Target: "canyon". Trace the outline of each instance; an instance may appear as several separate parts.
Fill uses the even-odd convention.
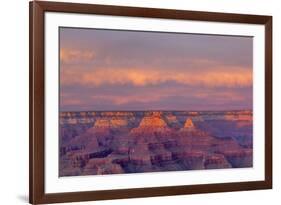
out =
[[[61,112],[59,118],[59,177],[72,176],[139,173],[152,172],[175,171],[240,168],[252,167],[253,163],[253,119],[251,110],[241,110],[237,111],[147,111],[117,111],[111,112],[107,111],[87,112]]]

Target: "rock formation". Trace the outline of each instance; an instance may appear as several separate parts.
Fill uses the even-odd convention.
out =
[[[192,120],[189,118],[188,118],[185,123],[184,126],[185,130],[186,129],[192,130],[196,128],[195,127]]]
[[[167,127],[167,125],[163,119],[162,119],[158,116],[150,116],[148,117],[144,117],[141,121],[139,127],[142,128],[150,127],[155,128],[163,128]]]
[[[196,129],[196,128],[191,118],[187,118],[183,126],[179,131],[181,136],[187,135],[185,136],[191,136],[193,135],[198,137],[204,135],[204,132],[200,131],[202,130]]]
[[[252,111],[246,111],[216,112],[215,111],[203,112],[173,111],[164,111],[158,112],[149,111],[145,112],[139,111],[134,112],[66,112],[60,114],[60,143],[59,176],[95,175],[110,174],[133,173],[190,170],[231,168],[242,167],[252,167],[253,156],[252,149]]]
[[[140,123],[138,127],[134,128],[130,131],[130,135],[132,136],[136,136],[137,135],[144,138],[155,136],[161,134],[164,136],[167,136],[171,131],[171,130],[166,123],[161,117],[159,113],[157,112],[158,113],[154,113],[150,116],[144,116]]]

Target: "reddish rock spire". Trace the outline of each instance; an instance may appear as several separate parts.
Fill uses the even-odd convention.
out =
[[[188,118],[185,123],[184,126],[184,128],[190,129],[194,129],[195,127],[192,120],[189,118]]]
[[[146,116],[148,117],[144,117],[141,121],[139,127],[153,127],[158,128],[167,127],[167,125],[165,121],[164,120],[157,116]]]
[[[143,117],[138,127],[134,128],[130,131],[131,134],[135,134],[143,136],[152,136],[156,134],[154,133],[162,133],[163,136],[169,135],[170,133],[170,129],[166,123],[162,118],[162,116],[160,112],[153,112],[152,115],[147,116]]]

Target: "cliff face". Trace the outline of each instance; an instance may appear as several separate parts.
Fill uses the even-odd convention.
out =
[[[200,121],[198,122],[213,120],[235,121],[242,122],[252,122],[252,111],[246,110],[240,111],[231,111],[225,112],[215,111],[199,112],[177,111],[163,111],[159,112],[149,111],[144,112],[140,111],[132,112],[134,111],[114,112],[108,112],[104,111],[100,112],[61,112],[59,117],[60,125],[64,125],[71,124],[69,125],[80,124],[90,124],[88,123],[94,124],[97,119],[112,119],[121,120],[126,119],[129,127],[134,127],[145,117],[152,117],[150,116],[158,117],[163,120],[169,127],[173,127],[173,125],[178,125],[175,127],[179,128],[182,127],[184,122],[188,118],[195,122]]]
[[[187,112],[183,111],[145,112],[68,112],[60,114],[60,176],[94,175],[99,174],[136,173],[160,171],[170,171],[246,167],[252,167],[252,113],[248,111],[226,112]]]
[[[111,124],[110,120],[106,119],[97,119],[95,123],[94,122],[94,127],[97,128],[110,128]]]
[[[181,129],[182,132],[189,132],[197,130],[196,129],[194,124],[191,118],[187,118],[185,122],[183,127]]]
[[[149,117],[144,117],[141,121],[139,125],[139,128],[166,128],[167,126],[167,125],[163,119],[162,120],[160,116],[153,116]]]
[[[187,119],[184,125],[184,128],[190,129],[194,129],[195,127],[192,120],[190,119],[191,118]]]
[[[138,136],[144,138],[152,137],[158,135],[156,136],[163,135],[161,136],[166,136],[171,133],[171,130],[158,112],[154,113],[151,114],[153,115],[148,116],[144,116],[141,120],[138,126],[130,130],[130,136]]]
[[[123,127],[127,127],[128,125],[128,121],[126,119],[112,118],[111,119],[105,118],[106,119],[100,118],[102,119],[97,119],[94,124],[94,127],[97,128],[111,128],[111,129]]]

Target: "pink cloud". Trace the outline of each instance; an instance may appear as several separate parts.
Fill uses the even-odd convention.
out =
[[[85,50],[69,49],[65,48],[61,48],[60,51],[60,59],[62,63],[72,63],[77,62],[90,61],[94,59],[95,57],[95,53],[93,51]]]
[[[251,69],[247,69],[240,67],[229,67],[225,69],[218,67],[214,67],[216,68],[204,69],[200,72],[198,69],[194,72],[189,69],[177,72],[174,72],[172,68],[170,70],[166,69],[152,68],[151,69],[131,68],[101,68],[90,71],[84,71],[81,69],[62,69],[61,82],[64,85],[78,84],[79,85],[88,85],[97,87],[103,85],[117,85],[130,84],[136,86],[140,86],[153,85],[168,82],[174,82],[185,85],[199,85],[209,87],[218,87],[222,86],[227,87],[243,87],[252,85],[252,73]]]

